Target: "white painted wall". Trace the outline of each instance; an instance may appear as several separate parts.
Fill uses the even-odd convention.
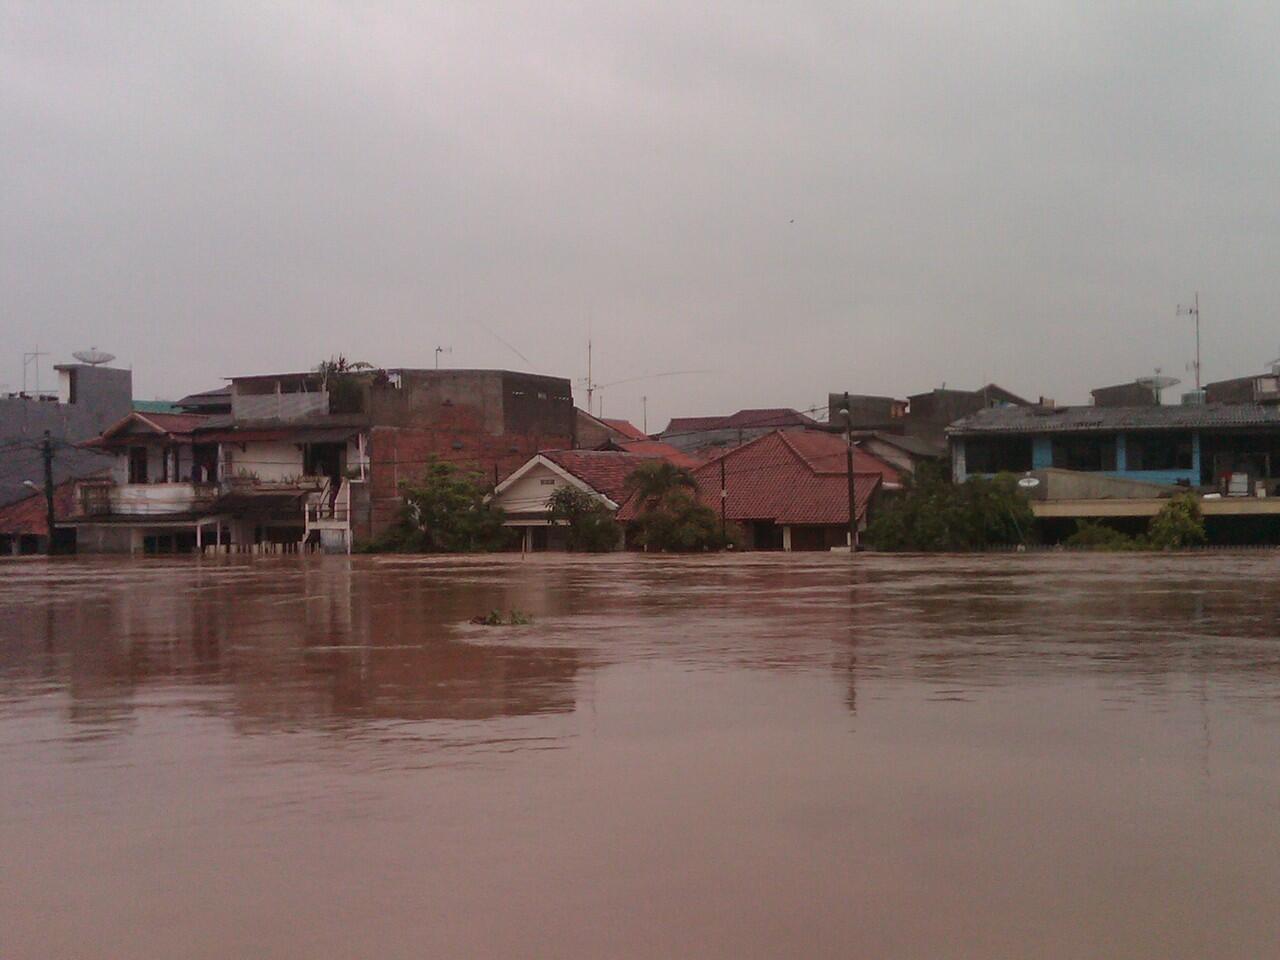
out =
[[[508,514],[545,512],[547,508],[547,499],[559,487],[570,486],[569,483],[542,464],[538,464],[526,474],[515,481],[506,489],[494,497],[494,502]]]
[[[190,483],[126,484],[112,488],[110,492],[111,513],[142,516],[179,513],[191,511],[212,501],[216,495],[216,489],[210,485],[197,486]]]
[[[303,475],[304,465],[303,451],[294,443],[282,441],[258,441],[242,444],[221,444],[222,462],[219,476],[226,480],[233,480],[244,472],[255,474],[259,480],[266,482],[278,482]]]

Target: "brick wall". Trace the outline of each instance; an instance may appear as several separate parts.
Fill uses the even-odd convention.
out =
[[[395,520],[400,507],[400,485],[421,476],[431,458],[478,470],[489,484],[504,479],[541,449],[568,449],[573,439],[567,435],[511,434],[490,435],[470,421],[466,409],[454,407],[449,413],[450,424],[428,428],[412,427],[373,427],[369,440],[370,473],[369,492],[370,534],[376,536]]]

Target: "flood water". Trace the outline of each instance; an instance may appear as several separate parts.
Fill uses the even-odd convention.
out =
[[[1258,555],[919,558],[819,556],[406,559],[362,558],[5,562],[0,570],[0,958],[834,957],[1278,957],[1280,949],[1280,558]],[[530,626],[478,627],[469,618],[495,608],[532,613]]]

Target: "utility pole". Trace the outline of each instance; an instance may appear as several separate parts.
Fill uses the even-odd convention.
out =
[[[48,533],[46,554],[52,555],[54,551],[55,527],[53,468],[53,446],[50,431],[45,429],[43,436],[42,454],[44,473],[44,490],[46,502],[46,514]]]
[[[648,436],[647,425],[647,396],[642,396],[642,431]]]
[[[852,414],[849,393],[846,391],[843,398],[844,402],[843,412],[846,420],[848,508],[849,512],[849,541],[851,554],[856,553],[858,542],[858,523],[856,509],[856,500],[852,432]]]
[[[588,355],[588,367],[586,388],[587,390],[587,414],[594,416],[595,414],[592,408],[592,404],[594,389],[594,383],[592,379],[592,342],[589,336],[587,347]]]
[[[723,542],[727,537],[726,507],[727,496],[725,458],[722,454],[720,461],[720,476],[721,490],[720,495],[721,499],[720,506],[721,534]]]
[[[1193,304],[1189,307],[1179,305],[1177,309],[1177,316],[1194,316],[1196,350],[1193,368],[1195,376],[1195,386],[1197,393],[1201,388],[1201,347],[1200,324],[1200,311],[1197,291],[1193,296]]]

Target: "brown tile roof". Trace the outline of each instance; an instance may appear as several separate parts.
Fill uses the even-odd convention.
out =
[[[619,504],[627,498],[626,479],[632,472],[649,458],[615,450],[542,450],[540,455],[552,461],[599,493]]]
[[[848,524],[848,500],[845,440],[834,435],[813,431],[783,431],[779,430],[730,450],[693,470],[699,500],[719,513],[721,498],[721,462],[725,471],[725,514],[733,521],[766,520],[781,524],[814,524],[825,525]],[[898,474],[889,464],[855,449],[854,475],[858,517],[864,516],[871,497],[883,481],[897,482]],[[632,498],[617,513],[620,520],[635,519],[641,506]]]
[[[664,459],[678,466],[693,468],[704,461],[671,445],[660,441],[646,439],[644,440],[615,442],[617,447],[624,452],[647,459]]]
[[[644,440],[648,438],[648,435],[627,420],[623,419],[595,418],[624,437],[628,440]]]

